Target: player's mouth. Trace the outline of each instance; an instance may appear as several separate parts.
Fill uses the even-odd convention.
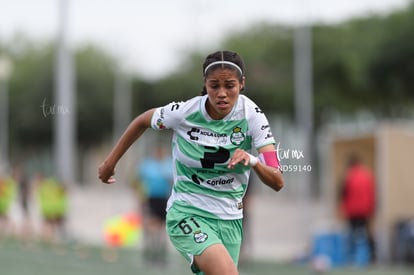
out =
[[[220,109],[227,109],[229,107],[229,103],[225,101],[220,101],[216,103],[217,107]]]

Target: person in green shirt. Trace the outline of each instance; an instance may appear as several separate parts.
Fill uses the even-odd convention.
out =
[[[40,176],[37,183],[36,191],[36,195],[40,210],[41,215],[43,219],[43,229],[42,236],[44,240],[49,241],[54,241],[59,237],[59,233],[63,233],[63,228],[68,207],[68,199],[66,189],[64,185],[56,179],[52,177],[44,177]]]
[[[0,176],[0,237],[8,235],[13,233],[13,227],[9,217],[9,212],[14,199],[16,198],[16,182],[12,177],[8,176]]]

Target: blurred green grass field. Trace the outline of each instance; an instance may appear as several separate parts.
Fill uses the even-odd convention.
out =
[[[170,253],[168,264],[164,267],[146,263],[142,259],[142,255],[140,251],[128,249],[112,250],[75,244],[56,247],[39,243],[25,244],[15,241],[7,240],[0,242],[0,274],[5,275],[77,275],[81,274],[90,275],[135,275],[139,274],[152,275],[159,275],[163,274],[174,275],[191,274],[187,263],[178,254]],[[273,275],[277,274],[286,275],[293,275],[312,274],[306,266],[266,262],[253,262],[244,264],[240,268],[240,275]],[[328,274],[341,275],[405,275],[414,274],[414,270],[394,267],[380,268],[372,267],[367,269],[359,269],[344,268],[331,270]]]

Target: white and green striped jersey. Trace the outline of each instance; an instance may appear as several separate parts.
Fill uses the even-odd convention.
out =
[[[152,118],[151,124],[153,129],[172,129],[174,132],[172,146],[172,155],[174,163],[174,184],[167,206],[167,211],[172,206],[177,207],[187,213],[200,214],[211,218],[228,219],[242,219],[242,200],[248,185],[248,181],[250,173],[250,168],[240,164],[232,169],[227,168],[230,158],[235,150],[239,148],[251,152],[252,148],[259,148],[275,142],[266,117],[253,101],[243,95],[239,95],[238,100],[231,112],[223,120],[213,120],[207,113],[205,106],[207,95],[195,97],[185,102],[173,102],[165,106],[157,108]]]

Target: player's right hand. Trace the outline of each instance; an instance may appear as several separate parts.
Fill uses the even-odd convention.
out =
[[[104,183],[111,184],[116,182],[116,180],[113,176],[115,173],[114,169],[108,166],[107,162],[104,162],[99,166],[98,171],[98,178]]]

